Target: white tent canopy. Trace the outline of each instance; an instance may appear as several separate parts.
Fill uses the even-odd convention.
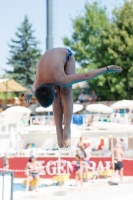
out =
[[[91,104],[87,106],[86,109],[86,110],[90,112],[103,113],[112,113],[113,111],[113,109],[109,107],[102,104]]]
[[[36,112],[53,112],[53,108],[52,105],[46,108],[42,107],[41,106],[35,109]]]
[[[129,131],[133,131],[133,125],[125,124],[114,123],[108,122],[100,122],[96,121],[92,123],[92,126],[99,129],[106,130],[122,130]]]
[[[2,112],[1,111],[1,116],[2,114],[15,113],[28,114],[32,113],[31,112],[31,110],[25,107],[19,106],[13,106],[9,108],[8,108]]]
[[[89,88],[88,82],[86,81],[82,81],[84,82],[81,82],[73,84],[72,89],[82,88],[81,89]]]
[[[53,112],[53,108],[52,105],[48,107],[47,108],[39,107],[34,110],[37,112]],[[83,109],[83,105],[79,104],[73,104],[73,113],[75,113],[82,110]]]
[[[79,104],[73,104],[73,113],[75,113],[81,111],[83,109],[83,105]]]
[[[120,101],[119,101],[111,105],[111,108],[116,109],[125,109],[130,108],[128,109],[133,108],[133,101],[131,100],[122,100]]]
[[[27,90],[27,89],[13,79],[12,79],[6,78],[8,79],[0,79],[0,92],[22,92]]]

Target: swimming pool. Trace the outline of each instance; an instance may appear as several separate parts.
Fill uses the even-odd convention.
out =
[[[26,186],[21,183],[14,183],[13,186],[13,192],[24,191],[26,190]],[[45,184],[41,184],[43,185],[39,186],[39,188],[43,188],[48,186]],[[51,183],[53,184],[49,184],[49,186],[56,186],[56,183]]]

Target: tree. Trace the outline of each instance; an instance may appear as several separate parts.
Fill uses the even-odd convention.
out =
[[[107,78],[103,84],[107,84],[108,88],[111,93],[111,99],[125,99],[123,98],[129,99],[133,98],[133,22],[132,18],[133,14],[133,2],[132,0],[128,2],[125,2],[123,6],[120,8],[114,10],[113,13],[113,18],[111,24],[104,30],[103,31],[101,39],[102,44],[100,49],[99,47],[99,52],[103,52],[103,62],[100,63],[104,64],[104,66],[108,65],[108,63],[113,63],[118,65],[122,67],[123,71],[118,75],[111,76],[107,76]]]
[[[133,2],[132,0],[129,2],[125,2],[123,7],[114,10],[112,16],[113,16],[110,22],[106,14],[106,10],[101,8],[96,2],[92,5],[88,4],[85,5],[85,15],[77,17],[73,22],[74,31],[70,40],[68,38],[64,38],[64,43],[69,46],[74,50],[76,59],[82,67],[82,72],[87,72],[92,69],[107,66],[111,64],[115,64],[121,66],[123,70],[123,72],[119,74],[108,74],[100,76],[93,80],[89,81],[90,89],[95,89],[100,96],[103,101],[107,99],[112,100],[127,98],[132,98],[133,86],[132,76],[133,74],[133,40],[133,23],[132,19],[133,13]]]
[[[8,59],[8,64],[12,66],[13,67],[13,71],[6,70],[7,75],[8,74],[17,81],[21,84],[26,87],[30,87],[33,83],[35,77],[37,64],[40,57],[40,50],[38,49],[38,45],[39,43],[33,35],[34,31],[32,28],[32,26],[29,22],[27,16],[25,16],[24,20],[19,28],[18,28],[16,33],[15,34],[17,38],[18,39],[11,39],[11,44],[9,44],[10,50],[10,56]]]

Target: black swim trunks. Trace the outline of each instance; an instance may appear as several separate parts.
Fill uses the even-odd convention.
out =
[[[122,167],[123,169],[123,163],[122,162],[119,162],[115,163],[115,170],[121,170]]]
[[[34,177],[32,178],[34,179],[37,175],[38,177],[38,173],[37,172],[34,172],[30,173],[30,176]]]
[[[70,58],[73,54],[69,49],[67,49],[68,53],[68,54],[66,58],[66,64]]]

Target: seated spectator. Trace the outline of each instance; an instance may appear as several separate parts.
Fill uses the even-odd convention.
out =
[[[79,96],[78,99],[80,103],[83,103],[87,101],[87,96],[83,90],[82,92]]]
[[[26,183],[26,189],[27,193],[29,190],[29,186],[31,181],[34,179],[36,180],[36,183],[35,188],[37,192],[39,179],[40,178],[39,173],[40,170],[44,168],[40,163],[41,162],[36,161],[36,158],[33,156],[31,156],[26,166],[26,176],[27,174]]]
[[[109,107],[110,107],[110,102],[107,100],[105,105]]]
[[[93,89],[92,92],[90,102],[92,103],[96,103],[97,97],[97,95],[95,91]]]
[[[41,125],[41,123],[39,119],[37,118],[36,117],[33,121],[33,125]]]
[[[91,126],[94,121],[94,116],[91,116],[91,117],[88,122],[87,126]]]

